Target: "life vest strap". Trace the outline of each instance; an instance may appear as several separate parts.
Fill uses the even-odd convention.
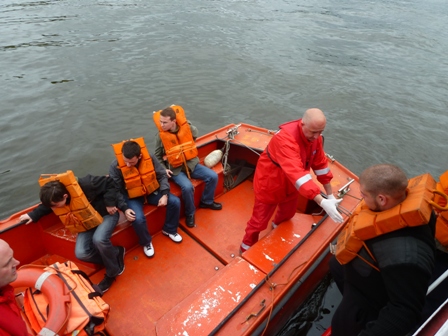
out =
[[[185,168],[185,170],[189,179],[191,179],[190,173],[184,153],[185,151],[190,150],[195,148],[195,146],[193,142],[189,141],[172,147],[169,150],[166,154],[167,158],[169,157],[173,157],[174,156],[176,160],[180,157],[182,158],[183,164]],[[174,152],[173,155],[169,153]]]
[[[380,272],[379,268],[374,265],[366,259],[360,255],[358,254],[356,254],[359,258],[365,262],[370,266],[379,272]],[[369,255],[373,260],[376,264],[377,262],[375,258],[368,247],[365,243],[364,240],[362,243],[364,247]]]
[[[433,193],[438,195],[445,199],[445,206],[442,206],[431,200],[428,203],[432,205],[435,209],[442,211],[447,211],[448,209],[448,195],[447,195],[441,191],[437,190],[432,190]]]

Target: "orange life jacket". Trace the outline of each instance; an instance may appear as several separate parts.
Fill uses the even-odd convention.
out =
[[[447,203],[446,198],[442,195],[448,195],[448,170],[442,174],[436,188],[439,193],[435,195],[434,202],[441,207],[436,207],[436,211],[438,214],[436,225],[436,237],[439,242],[448,250],[448,218]]]
[[[101,224],[103,220],[101,215],[94,209],[87,199],[77,181],[77,180],[72,171],[68,170],[67,172],[59,174],[42,174],[38,181],[40,186],[42,186],[49,182],[58,181],[63,183],[70,195],[70,203],[60,208],[52,208],[53,212],[58,215],[62,223],[73,233],[83,232],[91,229]]]
[[[153,163],[142,137],[130,140],[137,142],[140,146],[142,156],[139,163],[138,168],[136,166],[128,167],[124,161],[122,153],[122,148],[125,141],[116,144],[112,144],[117,160],[118,164],[123,176],[126,190],[127,190],[129,198],[133,198],[151,194],[151,193],[159,188],[159,184],[157,178]]]
[[[23,279],[14,283],[18,288],[20,284],[28,286],[24,295],[24,304],[25,314],[33,330],[40,335],[62,335],[71,336],[75,335],[82,336],[103,334],[111,307],[101,298],[102,293],[96,290],[88,275],[80,270],[75,263],[68,261],[64,263],[57,262],[45,268],[35,265],[27,265],[18,270],[18,280]],[[33,290],[33,287],[40,290],[42,286],[42,292]]]
[[[67,323],[70,312],[70,306],[71,300],[69,290],[58,276],[50,272],[45,272],[42,266],[35,265],[26,265],[17,270],[17,279],[11,284],[16,288],[27,287],[24,294],[23,307],[24,319],[30,328],[34,330],[37,334],[42,335],[48,334],[53,335],[59,334],[62,329]],[[45,311],[45,318],[41,314],[35,315],[30,304],[29,294],[33,292],[32,288],[35,288],[41,297],[46,298],[41,311]]]
[[[338,237],[336,245],[331,247],[332,252],[334,253],[339,263],[346,264],[352,260],[357,256],[367,262],[364,258],[360,257],[358,253],[363,246],[369,251],[364,241],[407,227],[413,227],[427,224],[431,218],[434,190],[437,184],[430,174],[423,174],[409,180],[406,199],[404,201],[392,208],[381,212],[374,212],[368,209],[364,201],[361,201],[345,227]]]
[[[198,151],[196,147],[190,127],[185,115],[183,107],[174,105],[170,107],[176,112],[176,121],[179,128],[178,132],[174,133],[163,130],[160,123],[160,116],[161,110],[153,113],[153,120],[159,131],[160,137],[162,141],[169,164],[174,168],[178,167],[187,163],[185,162],[198,156]]]

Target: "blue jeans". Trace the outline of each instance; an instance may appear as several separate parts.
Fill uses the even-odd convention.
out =
[[[76,257],[80,260],[97,264],[101,264],[105,266],[107,276],[112,277],[117,276],[120,270],[118,264],[118,255],[119,251],[117,247],[112,245],[110,238],[117,223],[119,218],[119,214],[118,212],[113,215],[109,215],[103,216],[103,222],[95,228],[79,233],[76,240],[75,253]]]
[[[193,172],[191,172],[190,176],[195,179],[199,179],[205,181],[205,186],[201,201],[206,204],[212,204],[214,200],[214,194],[218,181],[218,176],[215,171],[204,166],[200,164],[197,164]],[[184,172],[181,172],[177,175],[171,177],[176,184],[180,186],[182,193],[182,197],[184,201],[185,205],[185,215],[188,216],[195,214],[194,193],[194,188],[191,182],[188,177]]]
[[[126,200],[128,207],[134,211],[136,218],[132,223],[134,229],[138,237],[140,246],[146,246],[153,240],[148,230],[146,218],[143,211],[143,207],[145,200],[145,196],[129,199],[128,197]],[[168,197],[165,222],[163,228],[165,232],[172,234],[176,233],[179,225],[180,211],[180,201],[178,197],[170,193]],[[146,197],[146,203],[157,206],[162,195],[159,190],[157,190]]]

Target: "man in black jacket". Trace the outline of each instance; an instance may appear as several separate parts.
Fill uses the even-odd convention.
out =
[[[152,237],[148,229],[146,218],[143,208],[144,204],[146,203],[160,207],[166,207],[166,215],[164,225],[162,230],[162,234],[170,238],[173,242],[178,243],[182,242],[182,237],[177,232],[179,224],[180,210],[181,203],[179,198],[170,192],[170,186],[168,181],[168,177],[165,170],[158,161],[148,151],[148,156],[147,160],[151,161],[154,168],[154,174],[159,187],[149,194],[135,197],[131,197],[126,188],[126,184],[124,176],[117,159],[113,160],[109,168],[109,172],[121,194],[125,197],[127,203],[131,211],[126,216],[127,220],[131,222],[134,229],[139,239],[139,243],[143,248],[145,255],[150,258],[154,256],[155,252],[152,242]],[[140,173],[140,168],[144,159],[141,146],[135,141],[130,140],[123,143],[122,148],[122,157],[126,167],[133,168],[134,171]]]
[[[358,254],[365,260],[357,257],[342,267],[334,257],[330,261],[330,269],[343,298],[332,319],[332,336],[405,336],[419,323],[425,302],[425,298],[434,265],[435,239],[435,216],[433,212],[428,224],[411,227],[405,227],[364,241],[371,254],[363,247]],[[372,212],[381,212],[391,209],[406,200],[408,181],[403,171],[398,167],[388,164],[381,164],[367,168],[360,176],[360,189],[366,205]]]
[[[103,218],[102,223],[96,227],[86,231],[78,233],[76,241],[75,254],[77,258],[83,261],[104,265],[106,270],[105,278],[98,285],[103,292],[107,291],[115,280],[116,276],[122,274],[125,268],[124,262],[125,248],[121,246],[116,246],[112,245],[111,238],[114,228],[118,222],[119,217],[118,208],[126,214],[130,211],[121,194],[117,191],[113,179],[107,176],[96,176],[88,175],[78,180],[78,183],[87,199],[93,207]],[[35,209],[29,213],[25,214],[20,217],[20,221],[27,220],[27,224],[32,222],[36,222],[42,217],[52,212],[52,208],[60,208],[70,204],[71,196],[64,184],[58,181],[53,181],[47,183],[41,187],[40,194],[41,204]]]

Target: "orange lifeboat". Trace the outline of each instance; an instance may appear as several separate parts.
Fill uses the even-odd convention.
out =
[[[25,287],[31,287],[40,290],[45,296],[51,308],[49,312],[47,321],[38,334],[41,335],[57,335],[58,333],[64,326],[68,320],[70,298],[68,290],[61,279],[56,275],[42,270],[42,268],[29,266],[25,266],[17,271],[18,277],[11,285],[16,288]],[[33,324],[33,320],[29,322]]]

